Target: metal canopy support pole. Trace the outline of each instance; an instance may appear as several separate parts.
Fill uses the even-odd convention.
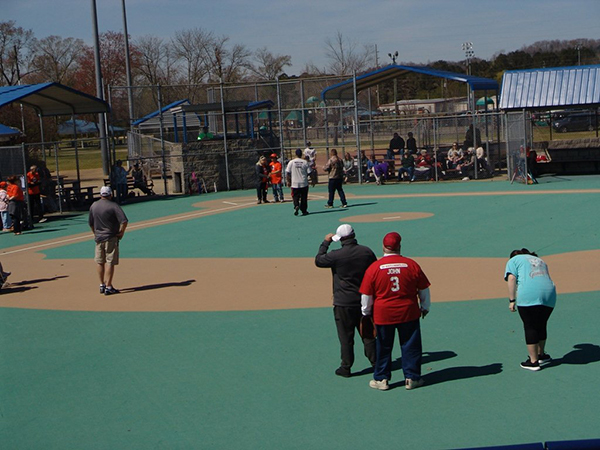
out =
[[[324,116],[325,136],[325,143],[327,152],[329,152],[330,147],[329,140],[329,133],[328,112],[328,108],[326,102],[323,103],[325,104],[324,111]]]
[[[474,171],[474,178],[478,180],[478,163],[476,153],[477,138],[476,115],[475,90],[474,92],[471,85],[469,84],[470,101],[471,105],[472,117],[472,136],[473,152],[472,159],[474,156],[474,163],[473,167]]]
[[[280,144],[281,150],[282,160],[285,161],[284,152],[285,154],[284,147],[283,124],[283,119],[281,106],[281,90],[280,86],[279,75],[276,79],[277,96],[278,112],[279,132]],[[293,158],[288,158],[291,159]]]
[[[161,87],[160,83],[157,87],[157,95],[159,115],[160,138],[161,146],[162,170],[162,175],[165,195],[168,195],[167,177],[166,168],[165,146],[163,126],[162,98]]]
[[[41,137],[41,141],[43,157],[44,162],[46,162],[45,142],[44,131],[42,116],[40,112],[38,112],[39,121]]]
[[[306,125],[306,114],[305,110],[304,89],[304,81],[300,79],[300,90],[302,119],[303,144],[304,145],[306,145],[307,140]],[[327,153],[327,158],[329,158],[328,151]]]
[[[227,189],[229,192],[230,188],[229,172],[228,159],[227,133],[227,124],[225,108],[224,101],[224,90],[222,78],[220,80],[221,106],[222,119],[223,125],[224,147],[225,166],[226,174],[226,183]]]
[[[58,157],[59,146],[57,142],[54,145],[55,164],[56,178],[57,188],[59,203],[59,211],[61,215],[63,212],[62,205],[63,193],[63,189],[60,183],[60,175]]]
[[[356,123],[355,129],[357,152],[358,156],[361,154],[360,139],[360,131],[358,115],[358,100],[357,95],[356,74],[355,70],[353,73],[353,83],[354,105],[354,109],[355,125]],[[362,183],[362,168],[359,162],[359,183]],[[359,160],[360,162],[360,155]]]
[[[73,140],[75,151],[76,162],[76,166],[77,182],[80,183],[80,173],[79,160],[78,151],[77,132],[75,118],[74,111],[71,116],[73,125],[73,130],[74,140]]]
[[[432,125],[433,127],[433,135],[434,141],[433,145],[434,159],[435,177],[435,181],[438,182],[439,181],[438,164],[438,126],[437,128],[438,123],[437,118],[434,118]]]
[[[519,153],[523,158],[524,173],[525,183],[527,186],[528,182],[527,152],[528,144],[528,123],[526,115],[526,110],[524,109],[522,110],[523,130],[523,153]]]
[[[21,143],[22,156],[23,170],[23,182],[24,186],[23,191],[26,203],[26,210],[27,218],[27,222],[32,229],[33,227],[33,218],[31,214],[33,208],[27,207],[27,205],[30,205],[29,189],[27,187],[27,174],[28,172],[27,167],[27,163],[25,153],[25,144]]]
[[[368,88],[368,96],[369,118],[370,137],[371,143],[371,151],[374,151],[374,129],[373,125],[372,108],[371,92],[371,88]]]

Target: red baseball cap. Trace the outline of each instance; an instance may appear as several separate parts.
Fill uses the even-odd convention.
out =
[[[400,246],[401,240],[401,236],[396,232],[391,232],[387,234],[386,235],[383,240],[383,246],[392,250],[398,250]]]

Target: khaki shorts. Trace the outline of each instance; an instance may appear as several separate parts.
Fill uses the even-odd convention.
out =
[[[113,265],[118,265],[119,261],[119,240],[116,236],[107,241],[96,243],[95,252],[95,262],[99,264],[107,263]]]

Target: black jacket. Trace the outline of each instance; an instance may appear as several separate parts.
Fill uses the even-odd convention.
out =
[[[358,244],[356,239],[346,239],[341,241],[342,248],[327,253],[330,243],[326,241],[322,241],[315,259],[315,263],[317,267],[326,268],[331,268],[333,279],[333,305],[349,307],[347,306],[360,307],[360,301],[361,297],[359,290],[365,271],[371,264],[377,260],[376,256],[370,248]]]

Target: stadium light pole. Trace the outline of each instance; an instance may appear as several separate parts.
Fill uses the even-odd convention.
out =
[[[129,124],[131,130],[131,125],[134,119],[133,97],[132,90],[132,78],[131,73],[130,52],[128,36],[127,20],[126,13],[126,9],[125,0],[122,0],[123,20],[124,37],[125,55],[126,74],[127,80],[127,86],[129,109],[129,118],[130,116]]]
[[[94,44],[95,74],[96,80],[97,96],[99,99],[104,101],[100,56],[100,51],[96,2],[95,0],[91,0],[92,19]],[[103,113],[99,113],[99,132],[102,161],[104,175],[109,175],[109,160],[106,131],[105,114]]]
[[[397,99],[397,79],[395,76],[394,81],[394,99],[395,109],[396,119],[398,119],[399,115],[399,111]],[[398,51],[396,51],[392,54],[393,53],[388,53],[388,55],[392,61],[393,65],[396,65],[396,60],[398,56]]]
[[[474,55],[473,44],[472,42],[466,42],[462,44],[462,49],[465,53],[467,64],[467,74],[471,76],[471,60]]]

